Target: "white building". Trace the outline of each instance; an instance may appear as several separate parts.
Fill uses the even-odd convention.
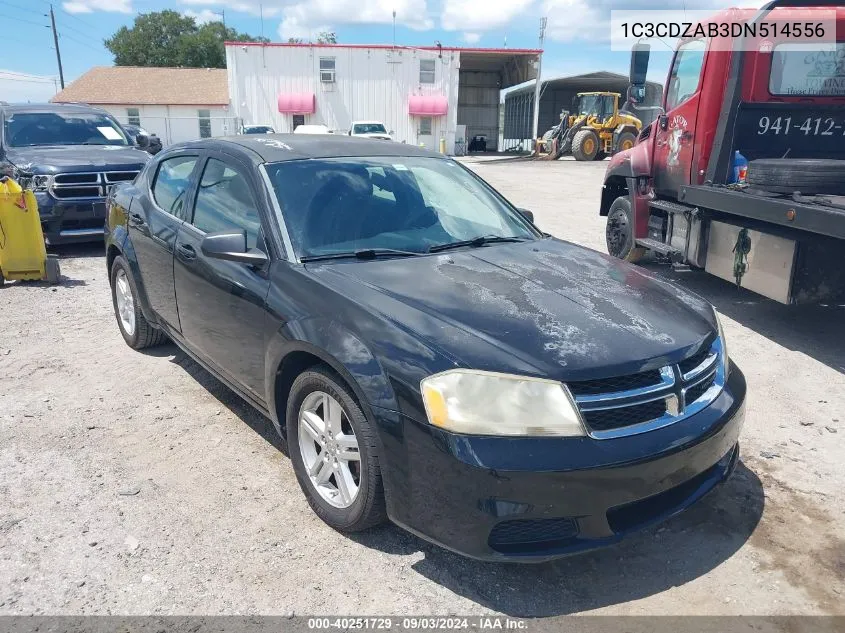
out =
[[[71,83],[50,101],[57,103],[82,102],[105,109],[122,123],[138,125],[160,137],[164,145],[200,138],[236,133],[240,130],[230,110],[226,69],[163,68],[147,67],[94,67]]]
[[[535,62],[541,51],[524,49],[492,49],[366,45],[273,44],[228,42],[226,48],[229,92],[233,113],[245,124],[270,124],[279,132],[292,132],[298,124],[323,124],[338,133],[347,133],[354,120],[381,120],[395,140],[437,149],[441,139],[445,139],[447,152],[454,153],[456,135],[468,139],[476,135],[486,136],[489,149],[494,149],[499,135],[499,91],[536,77]]]

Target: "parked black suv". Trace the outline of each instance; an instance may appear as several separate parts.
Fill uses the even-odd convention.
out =
[[[35,191],[47,244],[54,244],[102,239],[105,216],[105,200],[109,186],[115,183],[132,181],[149,158],[147,153],[135,146],[136,140],[130,138],[115,119],[105,111],[85,105],[67,104],[0,105],[0,173],[7,173]],[[142,146],[147,139],[139,139]]]

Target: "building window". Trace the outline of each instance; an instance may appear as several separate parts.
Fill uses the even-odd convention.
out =
[[[321,82],[330,83],[334,83],[336,78],[335,71],[335,57],[319,57],[320,80]]]
[[[139,108],[127,108],[127,124],[132,125],[139,127],[141,126],[140,119],[140,113]]]
[[[421,117],[419,125],[419,135],[432,135],[432,117]]]
[[[435,72],[436,62],[432,59],[420,59],[420,67],[419,82],[422,84],[431,84],[435,83]]]
[[[211,125],[210,111],[206,109],[204,110],[198,110],[199,128],[200,138],[209,138],[212,136]]]

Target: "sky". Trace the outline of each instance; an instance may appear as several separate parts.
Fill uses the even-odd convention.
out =
[[[262,34],[274,41],[285,41],[290,37],[312,38],[322,30],[334,30],[340,43],[391,43],[393,38],[392,13],[396,12],[396,43],[403,45],[432,45],[439,41],[445,46],[537,48],[541,17],[548,17],[543,60],[543,78],[605,70],[628,74],[629,54],[610,50],[609,33],[610,9],[631,9],[686,8],[686,0],[172,0],[168,3],[157,0],[53,0],[66,84],[94,66],[111,65],[114,59],[101,42],[122,26],[131,26],[136,15],[169,8],[194,17],[199,21],[220,20],[225,16],[226,25],[255,36]],[[56,92],[58,72],[49,19],[50,3],[45,0],[0,0],[0,19],[4,26],[0,42],[0,101],[46,101]],[[663,82],[670,59],[668,49],[653,55],[648,78]],[[744,4],[756,1],[690,0],[690,8],[705,9]]]

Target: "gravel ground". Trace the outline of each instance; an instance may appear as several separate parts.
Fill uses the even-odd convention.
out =
[[[683,515],[608,549],[538,566],[487,564],[460,558],[390,526],[349,538],[326,527],[310,512],[271,424],[172,345],[141,354],[126,347],[115,324],[101,249],[88,247],[60,250],[65,281],[60,287],[10,284],[0,290],[0,614],[332,614],[478,614],[496,612],[527,617],[589,612],[623,614],[845,614],[845,447],[845,313],[842,308],[787,308],[698,273],[677,274],[660,265],[650,267],[710,299],[725,316],[730,353],[747,375],[749,393],[742,462],[730,482]],[[602,251],[604,223],[597,213],[603,164],[488,162],[468,159],[475,169],[519,205],[533,210],[541,228],[561,237]]]

